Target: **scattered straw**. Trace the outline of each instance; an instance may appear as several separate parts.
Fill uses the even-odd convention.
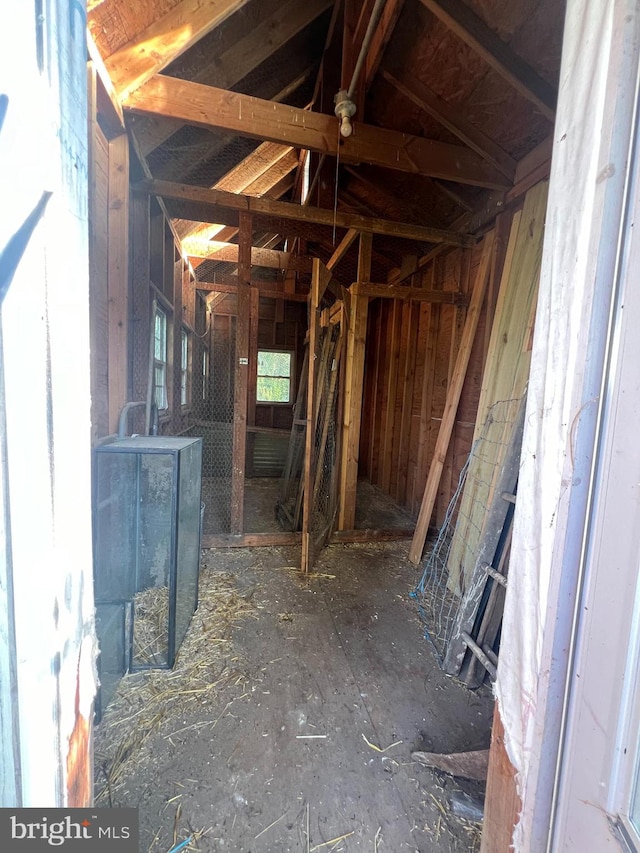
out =
[[[381,748],[374,744],[370,742],[364,733],[361,734],[364,740],[370,748],[379,753],[384,753],[396,746],[401,745],[404,741],[398,741],[391,744],[385,748]]]
[[[266,827],[257,834],[253,839],[256,840],[278,823],[286,816],[287,812],[285,812],[279,817]]]
[[[254,605],[238,592],[233,574],[204,569],[200,572],[199,605],[178,654],[173,671],[152,669],[127,675],[122,679],[115,697],[104,713],[102,721],[96,728],[95,746],[96,764],[96,802],[112,801],[113,794],[123,782],[132,763],[139,760],[141,748],[148,737],[159,729],[165,719],[183,722],[189,712],[201,706],[209,706],[226,686],[243,686],[246,681],[240,658],[230,656],[230,640],[233,626],[255,615]],[[216,724],[217,719],[183,726],[169,731],[168,738],[190,729]],[[149,630],[145,644],[150,649],[149,641],[153,632]],[[158,599],[163,595],[156,590],[150,590]],[[137,629],[138,640],[142,643],[142,636]],[[228,702],[220,717],[229,709]],[[157,606],[153,613],[161,613]]]
[[[354,835],[354,830],[334,838],[328,841],[315,845],[310,849],[310,853],[313,853],[318,850],[324,847],[331,845],[335,845],[340,842]]]

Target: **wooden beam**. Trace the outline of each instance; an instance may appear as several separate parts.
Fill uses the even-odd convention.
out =
[[[463,386],[487,285],[493,249],[494,235],[493,231],[485,235],[482,254],[459,348],[451,381],[448,388],[445,407],[431,464],[423,498],[409,555],[409,560],[417,566],[422,558],[428,528],[435,502]]]
[[[512,837],[522,806],[517,790],[516,772],[508,756],[505,744],[505,734],[497,701],[494,710],[485,801],[485,806],[480,853],[508,853],[512,848]]]
[[[350,289],[345,378],[343,422],[340,466],[339,509],[338,530],[352,530],[355,526],[356,496],[357,487],[360,433],[364,384],[364,368],[369,297],[360,294],[358,281]],[[358,265],[358,277],[369,278],[371,269],[372,234],[362,234],[360,238],[360,249]]]
[[[338,136],[335,117],[166,76],[160,75],[149,80],[123,101],[123,106],[128,113],[148,115],[165,115],[199,127],[232,131],[239,135],[305,148],[332,156],[339,156],[341,161],[355,163],[365,162],[386,168],[494,189],[507,189],[510,183],[500,173],[468,149],[355,122],[353,135],[346,139]]]
[[[462,110],[450,104],[414,76],[409,82],[399,80],[397,72],[393,73],[384,68],[381,73],[385,80],[406,98],[426,113],[430,115],[467,145],[485,160],[490,163],[513,183],[516,171],[516,161],[467,119]]]
[[[230,535],[217,535],[203,534],[202,539],[202,548],[255,547],[278,547],[296,545],[301,542],[301,534],[297,532],[280,532],[276,533],[261,533]]]
[[[379,23],[366,56],[364,74],[365,81],[364,86],[365,92],[369,89],[372,83],[387,45],[390,40],[404,4],[404,0],[386,0]]]
[[[110,106],[111,118],[111,124],[117,125],[123,132],[125,128],[123,111],[121,105],[99,51],[91,34],[87,28],[86,36],[87,40],[87,50],[89,57],[95,68],[97,76],[101,83],[105,94]],[[99,100],[99,89],[96,96]]]
[[[389,284],[366,282],[360,282],[358,288],[361,295],[365,295],[371,298],[377,298],[394,299],[415,302],[424,302],[462,306],[468,305],[469,300],[466,294],[454,291],[446,291]]]
[[[357,237],[359,233],[356,229],[351,228],[349,230],[327,262],[326,266],[329,271],[333,270],[344,256]]]
[[[422,4],[457,36],[477,53],[499,74],[506,80],[522,95],[534,104],[547,119],[554,122],[557,97],[555,89],[538,75],[532,68],[506,45],[462,0],[421,0]]]
[[[276,287],[277,282],[257,281],[252,279],[251,284],[252,288],[258,291],[260,297],[265,298],[280,299],[285,301],[302,302],[308,302],[308,294],[290,292]],[[195,281],[195,289],[207,292],[231,294],[237,293],[238,287],[238,283],[234,284],[222,283],[205,282]]]
[[[298,0],[286,0],[270,15],[264,18],[254,27],[246,28],[244,35],[222,52],[209,53],[209,61],[202,63],[192,78],[194,82],[214,85],[230,91],[238,83],[313,21],[331,5],[331,0],[307,0],[303,3]],[[146,128],[141,128],[141,143],[148,153],[164,142],[184,125],[168,120]],[[311,74],[311,67],[292,83],[294,90]],[[285,100],[292,90],[287,87],[290,91],[281,93],[277,100]]]
[[[218,26],[228,17],[240,9],[249,0],[182,0],[178,4],[105,60],[105,66],[121,99],[125,97],[168,65],[206,34]]]
[[[127,399],[128,371],[128,355],[127,351],[129,312],[128,300],[129,294],[129,146],[127,134],[122,134],[109,142],[108,211],[108,337],[109,428],[112,433],[117,432],[119,414]]]
[[[233,447],[231,495],[231,534],[243,534],[244,491],[246,444],[248,375],[249,363],[250,301],[252,221],[250,213],[242,212],[240,216],[238,271],[239,285],[237,297],[236,345],[235,356]]]
[[[308,273],[311,269],[311,259],[303,256],[293,256],[289,253],[257,247],[251,247],[250,265],[273,269],[290,269]],[[237,244],[229,243],[212,242],[208,247],[204,245],[193,245],[187,242],[183,246],[184,253],[190,257],[211,261],[237,264],[239,257],[239,249]]]
[[[197,205],[248,211],[257,214],[330,227],[337,227],[428,243],[444,243],[450,245],[469,247],[475,245],[475,238],[455,232],[381,219],[305,206],[271,199],[253,197],[240,194],[182,184],[146,180],[135,185],[134,189],[139,192],[171,199],[190,201]]]

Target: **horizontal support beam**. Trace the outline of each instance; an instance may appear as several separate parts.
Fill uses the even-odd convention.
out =
[[[311,272],[311,259],[303,256],[295,256],[290,253],[257,247],[251,247],[251,266],[259,266],[274,269],[290,269],[301,272]],[[238,263],[238,245],[233,243],[222,244],[213,242],[209,247],[204,241],[199,245],[195,243],[184,242],[183,247],[184,252],[190,257],[216,262],[229,263]]]
[[[169,199],[189,201],[201,205],[208,205],[280,218],[330,227],[353,229],[365,233],[377,234],[428,243],[443,243],[449,245],[468,247],[475,245],[476,239],[467,235],[445,230],[340,212],[285,202],[181,184],[159,181],[142,181],[134,186],[134,191]]]
[[[534,104],[547,119],[554,122],[557,97],[557,93],[553,87],[543,79],[487,26],[482,19],[461,0],[421,0],[423,5],[459,38],[476,52],[490,66],[522,95]]]
[[[457,292],[418,288],[392,284],[365,282],[359,282],[351,287],[357,287],[358,295],[367,296],[371,298],[386,298],[406,301],[427,302],[437,304],[447,304],[459,306],[468,306],[469,299],[466,294]]]
[[[511,185],[500,172],[467,148],[354,122],[352,135],[348,138],[340,137],[335,117],[158,74],[123,100],[124,111],[144,115],[162,115],[199,127],[230,131],[242,136],[276,142],[340,157],[341,162],[359,163],[364,162],[385,168],[477,186],[505,190]]]
[[[281,299],[285,301],[300,302],[308,302],[308,294],[288,292],[275,287],[269,288],[265,287],[263,282],[258,287],[252,280],[251,287],[255,287],[259,291],[260,297],[276,299]],[[196,281],[194,284],[195,288],[202,291],[229,294],[236,294],[239,286],[235,285]],[[272,285],[277,284],[273,281]]]

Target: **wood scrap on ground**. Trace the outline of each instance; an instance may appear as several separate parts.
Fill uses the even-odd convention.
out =
[[[489,749],[446,754],[415,751],[410,754],[412,758],[425,766],[444,771],[456,777],[478,780],[486,780],[488,769]]]

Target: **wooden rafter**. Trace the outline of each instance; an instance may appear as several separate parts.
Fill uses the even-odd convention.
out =
[[[249,0],[184,0],[108,58],[104,63],[120,97],[125,97],[168,65],[201,38],[241,8]]]
[[[198,205],[208,205],[240,211],[249,211],[255,214],[329,227],[352,228],[365,233],[374,233],[399,238],[431,243],[444,243],[452,245],[469,247],[475,243],[475,239],[462,234],[434,228],[350,214],[284,202],[180,184],[175,184],[159,181],[142,181],[134,187],[136,191],[169,199],[190,201]]]
[[[476,52],[499,74],[527,99],[534,103],[543,115],[551,121],[555,120],[557,93],[553,87],[539,76],[536,71],[517,55],[461,0],[421,0],[422,4],[464,42]]]
[[[213,55],[210,62],[203,64],[192,78],[195,83],[213,84],[223,89],[231,89],[244,78],[317,18],[331,5],[331,0],[287,0],[274,14],[267,17],[222,53]],[[141,130],[141,144],[143,149],[149,152],[161,144],[182,127],[182,123],[171,121],[162,121]],[[302,82],[308,78],[311,68],[303,73]],[[296,79],[294,90],[302,84]],[[290,89],[280,100],[291,94]]]
[[[391,38],[392,34],[403,7],[405,0],[387,0],[384,7],[376,32],[372,41],[366,57],[364,70],[365,82],[365,91],[368,90],[379,67],[385,49]]]
[[[354,122],[354,133],[347,139],[339,138],[334,117],[161,75],[146,83],[126,98],[123,104],[126,111],[141,114],[170,116],[199,127],[224,129],[241,135],[308,149],[335,156],[346,162],[366,162],[386,168],[484,187],[506,189],[510,183],[494,168],[469,149]]]
[[[451,105],[415,77],[410,82],[400,80],[397,74],[383,68],[382,75],[396,90],[426,113],[433,117],[485,160],[490,163],[513,183],[517,162],[481,131],[472,125],[460,109]]]

